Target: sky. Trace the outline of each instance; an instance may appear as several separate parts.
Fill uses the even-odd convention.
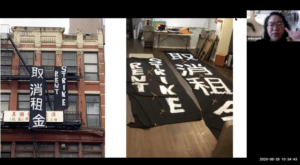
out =
[[[14,26],[26,26],[31,27],[29,26],[36,27],[64,27],[65,29],[64,34],[68,34],[69,28],[69,18],[46,18],[48,19],[40,18],[0,18],[0,24],[8,24],[10,28]]]

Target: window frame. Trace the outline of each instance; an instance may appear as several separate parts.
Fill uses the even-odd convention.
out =
[[[18,99],[17,97],[18,103],[18,111],[26,111],[30,111],[30,94],[28,93],[29,94],[25,93],[18,93]],[[21,95],[28,95],[29,97],[29,108],[28,110],[24,110],[22,107],[20,110],[20,102],[19,96]],[[20,101],[22,102],[28,102],[28,101]],[[23,110],[21,110],[21,109],[22,109]]]
[[[76,158],[80,157],[79,156],[79,151],[80,151],[79,147],[79,143],[68,143],[60,142],[59,145],[59,158],[75,158],[73,157],[61,157],[62,154],[75,154],[77,155]],[[76,145],[77,147],[77,149],[76,150],[72,149],[71,150],[69,146],[71,145]],[[63,144],[65,144],[65,149],[61,148],[62,143]]]
[[[101,103],[101,97],[98,95],[86,94],[85,97],[86,114],[86,126],[89,127],[101,127],[101,106],[100,101]],[[99,114],[88,114],[88,110],[87,103],[99,103]],[[90,115],[94,115],[94,116],[98,115],[99,117],[99,122],[98,124],[97,122],[98,126],[89,126],[88,123],[88,116]],[[99,102],[87,102],[87,101],[86,97],[89,96],[98,96],[99,98]]]
[[[41,51],[41,65],[45,67],[45,77],[54,77],[54,68],[56,65],[56,52],[54,51]],[[48,65],[47,63],[47,65],[43,63],[43,58],[47,57],[45,55],[48,53],[52,53],[54,54],[53,65]],[[50,58],[46,59],[49,60],[49,59]]]
[[[15,157],[18,158],[32,158],[36,157],[36,152],[35,154],[34,147],[36,146],[33,146],[34,144],[26,142],[16,142],[15,151]],[[23,145],[25,144],[32,144],[32,148],[28,149],[29,148],[23,149],[18,148],[19,145]],[[18,157],[17,155],[21,153],[32,153],[32,157]]]
[[[63,66],[67,66],[68,67],[67,71],[67,75],[70,76],[76,76],[77,74],[77,52],[69,51],[63,51],[62,54],[62,64]],[[67,53],[74,54],[75,59],[65,59],[66,56],[64,55],[69,54]],[[65,60],[71,60],[75,61],[75,64],[73,65],[67,65],[65,64]],[[70,69],[71,68],[73,69]]]
[[[1,97],[1,101],[0,99],[1,103],[2,106],[2,102],[4,102],[6,102],[4,103],[8,102],[8,110],[4,110],[0,109],[0,111],[9,111],[10,109],[10,94],[8,93],[0,93]],[[8,101],[4,100],[2,100],[2,97],[3,95],[8,96]]]
[[[48,97],[46,92],[45,95],[45,105],[46,111],[55,111],[54,110],[54,93],[48,93],[49,95],[50,103],[53,109],[53,110],[51,109],[46,110],[48,109],[46,108],[49,107],[50,108],[48,104],[49,104],[48,101],[49,103]],[[53,99],[51,99],[52,96]],[[53,104],[51,104],[52,102]]]
[[[34,67],[35,53],[34,51],[21,51],[20,53],[27,66],[29,67],[29,70],[33,65]],[[20,58],[19,69],[19,75],[29,75],[26,69],[21,60]],[[21,53],[29,53],[32,52],[32,64],[30,65],[27,63],[26,62],[30,60],[27,60],[31,58],[27,58],[27,55],[26,58],[23,56],[22,56],[23,54]],[[21,74],[21,70],[25,70],[23,71],[27,74]],[[20,69],[23,68],[25,69]]]
[[[100,157],[103,157],[103,153],[102,152],[103,148],[103,144],[101,143],[82,143],[82,157],[84,158],[92,158],[87,156],[87,157],[84,155],[86,154],[100,154]],[[100,145],[100,149],[99,150],[95,150],[85,149],[85,145]]]
[[[84,52],[83,54],[83,58],[84,68],[83,67],[84,71],[84,81],[99,81],[99,56],[97,52]],[[95,54],[97,59],[97,62],[95,63],[86,63],[84,59],[85,59],[85,55],[88,54]],[[97,66],[97,72],[86,72],[85,70],[85,66],[86,66],[88,65],[93,66]],[[97,76],[97,80],[87,80],[86,78],[86,74],[96,74]]]
[[[1,68],[1,75],[12,75],[12,56],[14,52],[11,50],[1,50],[1,64],[0,62]],[[9,58],[10,56],[10,64],[2,64],[2,60],[3,62],[2,58],[5,57],[6,57],[6,56],[2,56],[3,51],[4,52],[11,53],[11,55],[9,56],[9,54],[7,54],[7,58],[8,56]],[[4,70],[2,70],[2,67],[5,67],[3,68],[8,67],[8,69],[10,65],[10,69]],[[8,73],[6,73],[6,71],[11,71]],[[9,60],[3,60],[5,61],[9,61]]]
[[[51,152],[53,155],[53,159],[55,156],[55,142],[37,142],[37,153],[38,151],[37,157],[42,158],[48,158],[50,157],[40,156],[41,153],[45,154],[46,153],[50,154]],[[49,144],[53,145],[53,149],[43,149],[39,148],[41,144],[45,144],[49,145]],[[52,158],[51,156],[50,158]]]
[[[79,120],[78,114],[79,116],[78,103],[78,94],[69,94],[68,92],[68,98],[69,106],[70,108],[70,103],[75,103],[75,101],[70,101],[69,96],[71,95],[72,96],[76,96],[76,112],[75,110],[76,114],[76,120]],[[65,114],[66,115],[68,115],[68,113],[69,112],[75,112],[73,111],[68,110],[70,109],[65,109],[67,110],[63,110],[66,112],[67,112],[67,113],[64,113],[64,120],[66,120]],[[74,120],[70,119],[68,120],[72,121]]]

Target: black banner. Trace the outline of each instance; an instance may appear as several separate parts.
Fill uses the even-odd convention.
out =
[[[55,67],[54,72],[54,110],[63,110],[68,109],[69,104],[68,103],[68,95],[67,70],[67,66],[62,66],[60,67]]]
[[[203,117],[205,123],[215,136],[218,137],[220,133],[225,122],[229,120],[233,120],[233,96],[232,83],[220,74],[213,68],[197,59],[190,53],[169,52],[165,52],[166,56],[175,68],[190,85],[193,90],[193,92],[198,101],[199,102]]]
[[[44,68],[43,66],[33,66],[35,67],[31,67],[30,86],[30,114],[29,125],[29,129],[44,128],[46,127],[46,115],[45,96],[45,82],[46,84]]]
[[[200,110],[185,91],[183,87],[177,79],[172,71],[162,59],[156,58],[145,59],[141,58],[127,58],[127,93],[130,99],[132,112],[135,122],[129,123],[127,126],[141,128],[150,128],[159,125],[191,121],[200,120],[202,119]]]

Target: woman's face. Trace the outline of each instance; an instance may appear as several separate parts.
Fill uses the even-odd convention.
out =
[[[270,37],[272,41],[278,41],[283,35],[285,31],[285,27],[283,22],[281,18],[282,17],[280,17],[276,15],[273,15],[269,18],[268,23],[267,30]]]

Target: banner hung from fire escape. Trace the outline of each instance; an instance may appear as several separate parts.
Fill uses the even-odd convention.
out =
[[[200,120],[202,119],[200,110],[192,100],[178,80],[172,71],[162,59],[156,58],[144,59],[146,58],[127,58],[127,93],[130,100],[132,113],[135,121],[128,124],[129,127],[144,128],[148,128],[160,125],[183,122]]]
[[[36,67],[31,67],[30,86],[30,110],[29,129],[45,128],[46,126],[46,115],[45,96],[45,82],[46,84],[44,68],[43,66],[34,66]]]
[[[54,72],[54,110],[63,110],[68,109],[69,104],[68,103],[68,95],[67,70],[67,66],[62,66],[60,67],[55,67]]]
[[[211,129],[214,129],[220,133],[225,122],[229,120],[233,120],[233,96],[232,83],[220,74],[213,68],[195,58],[192,54],[188,53],[170,52],[165,52],[165,54],[169,60],[176,69],[181,75],[190,85],[193,90],[193,92],[199,103],[204,121],[207,126]]]

